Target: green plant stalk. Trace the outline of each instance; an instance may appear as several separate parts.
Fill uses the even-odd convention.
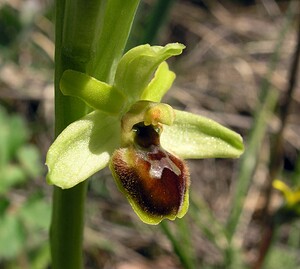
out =
[[[53,210],[50,237],[52,261],[52,268],[56,269],[65,268],[82,268],[83,262],[82,249],[82,245],[84,218],[84,208],[87,183],[83,183],[69,190],[63,190],[54,186],[53,199]],[[77,25],[70,22],[70,17],[67,16],[70,8],[76,14],[76,9],[81,3],[77,1],[73,5],[68,1],[62,1],[56,0],[56,39],[55,44],[56,48],[55,55],[55,136],[58,136],[61,131],[70,123],[85,115],[86,111],[86,106],[81,101],[74,98],[63,96],[59,88],[60,77],[65,70],[70,68],[84,72],[86,62],[88,62],[88,54],[89,48],[83,49],[79,54],[78,48],[82,45],[79,39],[75,40],[75,30]],[[73,51],[72,55],[63,51],[69,49]],[[78,60],[74,57],[78,54]]]
[[[191,230],[189,229],[188,220],[187,218],[176,219],[176,226],[177,234],[176,238],[179,243],[180,249],[181,247],[180,252],[185,252],[187,257],[189,261],[189,268],[196,268],[196,258],[197,258],[194,247],[193,248]]]
[[[238,180],[235,194],[233,202],[232,201],[233,206],[228,219],[226,227],[227,232],[227,236],[229,244],[224,254],[226,268],[230,268],[234,262],[235,253],[235,249],[233,245],[232,246],[233,238],[236,233],[240,218],[242,213],[244,202],[248,189],[250,183],[257,164],[257,158],[261,145],[263,139],[267,130],[267,122],[275,108],[275,105],[278,99],[278,92],[272,89],[269,89],[257,109],[254,117],[254,121],[248,144],[247,149],[242,157],[238,176]]]
[[[281,101],[279,117],[281,121],[281,125],[278,131],[275,135],[275,138],[271,148],[272,148],[269,167],[268,184],[266,190],[266,200],[264,204],[263,211],[263,215],[266,216],[264,222],[264,228],[257,260],[252,269],[258,269],[262,268],[270,248],[272,245],[272,240],[274,236],[276,228],[281,224],[282,219],[284,220],[285,217],[279,218],[275,218],[276,214],[280,215],[280,209],[275,213],[274,217],[268,215],[272,190],[272,182],[277,176],[280,170],[282,165],[283,143],[284,138],[283,135],[287,124],[287,120],[292,103],[293,97],[292,97],[296,87],[300,55],[300,20],[298,20],[298,24],[297,41],[295,49],[294,56],[291,65],[289,75],[289,81],[286,92]],[[300,7],[298,4],[298,11]]]
[[[284,138],[283,136],[287,123],[287,119],[289,114],[293,99],[293,94],[296,87],[299,61],[300,53],[300,21],[299,19],[298,24],[297,41],[290,69],[289,76],[289,82],[287,86],[287,89],[281,99],[279,107],[279,111],[278,115],[281,124],[279,129],[275,135],[274,140],[271,147],[270,160],[269,169],[268,184],[265,192],[266,194],[266,198],[265,203],[263,209],[263,215],[267,216],[267,212],[269,208],[270,199],[272,190],[272,182],[277,176],[280,171],[282,166],[283,150],[283,142]],[[293,17],[291,10],[299,10],[300,6],[290,5],[290,11],[287,15],[290,22]]]
[[[280,54],[284,39],[289,29],[293,16],[292,17],[293,4],[291,3],[287,12],[284,24],[279,34],[278,41],[275,48],[274,53],[270,61],[268,72],[265,79],[263,81],[261,87],[261,93],[259,103],[254,118],[254,122],[248,144],[247,149],[242,157],[234,199],[232,204],[234,205],[231,211],[227,224],[227,234],[229,242],[234,242],[233,238],[236,233],[237,228],[243,208],[244,200],[246,196],[251,179],[257,164],[257,158],[261,144],[266,132],[267,121],[271,113],[274,111],[276,102],[277,102],[279,93],[275,90],[271,88],[269,81],[279,60]],[[231,245],[225,252],[225,262],[227,267],[230,267],[233,261],[234,253],[234,246]]]
[[[262,82],[260,99],[254,116],[254,120],[248,144],[247,149],[242,157],[234,199],[232,204],[234,205],[231,211],[227,224],[228,236],[230,242],[236,231],[240,216],[242,212],[243,202],[245,197],[253,174],[256,167],[257,157],[263,139],[266,131],[268,116],[274,111],[276,103],[278,99],[278,92],[272,88],[269,82],[272,75],[279,60],[280,54],[284,39],[289,29],[293,17],[292,14],[293,6],[291,3],[285,21],[285,22],[279,34],[278,40],[274,52],[270,61],[268,72],[265,79]]]
[[[55,136],[58,136],[63,129],[72,122],[87,114],[88,109],[83,102],[76,98],[63,96],[59,88],[60,79],[64,71],[68,69],[84,72],[88,72],[89,74],[98,73],[98,77],[105,81],[109,81],[109,74],[114,74],[115,64],[122,55],[130,30],[131,26],[139,0],[122,1],[124,0],[107,1],[97,0],[93,1],[77,0],[56,0],[56,39],[55,44],[56,48],[55,53]],[[50,236],[52,263],[52,269],[83,269],[82,242],[83,238],[84,214],[87,180],[71,189],[63,190],[54,186],[53,201],[53,209]],[[109,43],[110,40],[119,41],[113,46],[106,46],[103,50],[99,51],[97,45],[104,43]],[[91,67],[98,67],[100,62],[106,67],[107,72],[102,74],[100,69],[96,73]],[[106,23],[105,18],[115,19],[119,28],[116,29],[112,23]],[[92,61],[96,61],[98,65],[94,66]]]
[[[195,269],[195,267],[193,259],[191,259],[189,254],[187,250],[183,247],[180,241],[181,240],[177,240],[177,236],[174,235],[171,230],[167,222],[165,221],[164,221],[160,223],[160,226],[163,232],[167,237],[171,243],[174,250],[174,251],[178,257],[184,269]]]
[[[213,243],[216,248],[224,253],[225,249],[228,248],[228,241],[226,236],[226,232],[223,226],[216,218],[213,214],[211,210],[204,200],[199,197],[192,194],[190,202],[190,213],[191,217],[203,235],[212,243]],[[201,212],[201,214],[198,213]]]

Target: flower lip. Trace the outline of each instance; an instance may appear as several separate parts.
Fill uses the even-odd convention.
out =
[[[159,146],[152,145],[146,149],[140,147],[132,146],[116,150],[112,158],[110,167],[114,175],[114,177],[119,188],[126,196],[135,211],[144,222],[151,224],[156,224],[165,218],[174,219],[182,216],[186,213],[187,207],[187,199],[189,183],[189,175],[187,167],[182,160],[167,152]]]
[[[126,147],[116,150],[113,155],[111,161],[110,166],[119,189],[124,193],[135,211],[143,221],[147,223],[156,224],[165,218],[173,219],[184,215],[188,207],[188,201],[186,197],[188,196],[189,178],[188,169],[184,161],[163,149],[160,145],[160,135],[162,132],[162,126],[159,122],[155,125],[139,122],[132,127],[131,135],[132,135],[131,143],[127,144]]]

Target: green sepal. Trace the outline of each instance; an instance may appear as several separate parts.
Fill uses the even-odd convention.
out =
[[[154,77],[145,89],[142,94],[141,97],[142,100],[149,100],[155,102],[160,102],[162,98],[171,87],[176,77],[175,73],[169,70],[167,62],[162,62],[159,66],[156,72]]]
[[[120,61],[117,68],[114,84],[116,88],[129,98],[131,103],[133,103],[139,100],[144,90],[149,83],[157,67],[165,60],[173,56],[181,54],[185,46],[181,44],[177,43],[171,43],[164,47],[160,46],[141,45],[132,49],[125,54]]]
[[[94,111],[79,120],[72,123],[59,135],[49,149],[46,159],[46,164],[48,167],[48,172],[47,179],[48,183],[53,184],[64,189],[72,187],[85,180],[93,174],[107,166],[112,153],[120,144],[120,125],[119,120],[115,117],[111,116],[99,111]]]
[[[115,88],[88,75],[77,71],[71,70],[66,70],[63,74],[60,83],[60,88],[63,94],[79,98],[92,108],[111,114],[118,114],[121,110],[124,105],[125,97]]]
[[[163,131],[160,138],[162,147],[168,151],[173,153],[178,156],[185,159],[206,158],[237,158],[243,153],[244,149],[242,137],[235,132],[210,119],[190,113],[176,110],[175,110],[175,120],[172,126],[164,125]]]

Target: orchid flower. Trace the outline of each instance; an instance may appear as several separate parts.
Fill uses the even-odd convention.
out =
[[[48,168],[47,181],[63,189],[72,187],[85,180],[98,171],[109,166],[118,187],[125,195],[133,209],[142,221],[149,224],[157,224],[165,218],[173,220],[177,217],[182,218],[188,210],[190,178],[188,167],[184,159],[207,158],[237,158],[243,151],[243,144],[241,136],[212,120],[186,112],[177,110],[166,104],[159,102],[171,86],[175,78],[175,74],[169,70],[168,65],[165,60],[173,56],[181,54],[185,46],[178,43],[173,43],[165,46],[157,46],[143,45],[133,48],[125,54],[117,65],[116,73],[112,85],[98,80],[86,74],[71,70],[66,70],[61,78],[60,88],[63,94],[79,98],[94,110],[82,118],[70,124],[56,139],[49,149],[46,160]]]

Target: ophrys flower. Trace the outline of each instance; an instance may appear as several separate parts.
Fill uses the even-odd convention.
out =
[[[113,85],[97,80],[89,75],[71,70],[64,71],[61,82],[61,90],[63,94],[78,97],[87,103],[94,111],[68,126],[57,138],[49,149],[46,162],[49,170],[47,177],[48,182],[63,188],[70,188],[83,181],[98,171],[109,165],[113,175],[119,188],[125,195],[133,208],[142,221],[151,224],[158,224],[163,218],[173,219],[184,216],[188,208],[189,180],[189,174],[187,166],[181,158],[236,158],[243,152],[242,138],[236,133],[209,119],[186,112],[176,110],[166,104],[160,103],[161,99],[171,86],[175,78],[175,74],[169,69],[165,60],[172,56],[181,54],[184,48],[183,44],[173,43],[164,47],[144,45],[133,48],[124,55],[118,64]]]

